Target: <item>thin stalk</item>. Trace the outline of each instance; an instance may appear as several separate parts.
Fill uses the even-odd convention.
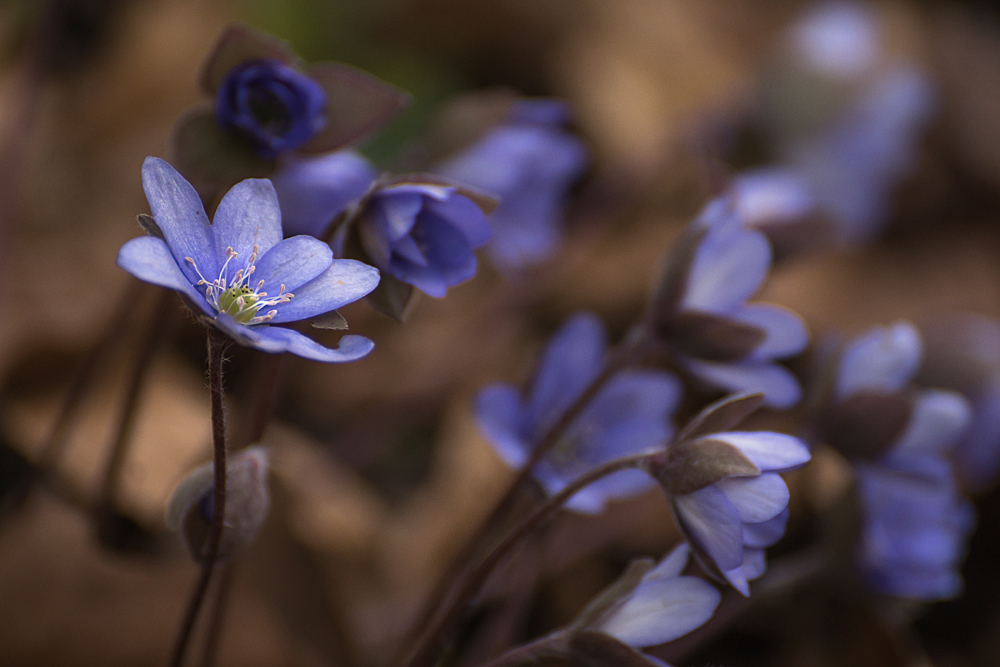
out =
[[[407,635],[401,645],[403,649],[417,639],[434,617],[435,612],[440,609],[452,585],[462,570],[474,557],[476,553],[504,521],[516,505],[519,496],[529,479],[533,468],[544,455],[554,447],[568,426],[575,420],[610,379],[619,372],[638,362],[642,353],[642,340],[633,339],[628,341],[618,350],[611,354],[601,373],[593,379],[567,411],[544,432],[527,463],[522,467],[518,475],[473,536],[465,544],[462,550],[439,580],[417,618],[416,624]],[[397,656],[394,664],[400,664],[403,656]]]
[[[531,663],[542,663],[547,656],[557,657],[565,652],[569,634],[562,630],[522,645],[512,648],[482,665],[482,667],[514,667]]]
[[[214,328],[208,330],[208,356],[214,460],[214,503],[212,520],[203,555],[201,572],[182,622],[179,634],[170,663],[171,667],[180,667],[183,663],[184,656],[207,591],[218,556],[218,552],[224,525],[226,496],[226,424],[223,381],[222,377],[224,352],[229,340]]]
[[[228,609],[235,566],[231,561],[224,566],[215,596],[215,603],[212,610],[207,634],[202,655],[201,667],[213,667],[217,655],[226,613]]]
[[[537,507],[488,554],[459,584],[456,592],[448,602],[444,612],[427,628],[413,653],[406,663],[407,667],[430,667],[438,657],[448,636],[465,614],[468,606],[495,568],[526,535],[540,527],[555,515],[565,502],[581,490],[600,479],[621,470],[638,468],[649,458],[650,454],[640,454],[611,461],[598,466],[575,480],[559,492]]]
[[[170,329],[172,291],[159,289],[150,314],[126,385],[125,399],[110,450],[101,487],[98,506],[112,509],[116,504],[116,497],[122,470],[125,461],[138,407],[150,366],[167,333]]]

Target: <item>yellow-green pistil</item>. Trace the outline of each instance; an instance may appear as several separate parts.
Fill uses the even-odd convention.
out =
[[[272,309],[263,315],[257,314],[265,308],[288,302],[293,298],[294,294],[285,292],[285,285],[281,284],[277,295],[269,298],[267,292],[261,291],[265,280],[260,280],[254,288],[250,287],[249,280],[256,268],[255,262],[259,252],[259,246],[255,245],[246,266],[238,270],[233,278],[232,282],[228,282],[228,266],[238,255],[231,246],[226,249],[226,260],[217,278],[210,282],[202,275],[195,262],[190,256],[185,258],[194,268],[200,279],[195,285],[206,286],[205,296],[209,303],[220,313],[224,313],[240,324],[254,325],[266,322],[277,314],[277,310]]]

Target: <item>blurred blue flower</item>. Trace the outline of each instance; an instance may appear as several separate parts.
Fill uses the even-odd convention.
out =
[[[691,224],[680,242],[653,305],[653,324],[657,337],[673,347],[679,362],[687,371],[709,385],[729,391],[764,393],[766,406],[788,409],[799,401],[801,392],[797,378],[773,360],[799,354],[808,344],[808,333],[802,320],[794,313],[778,305],[746,302],[760,287],[767,276],[771,262],[771,249],[767,239],[761,232],[744,227],[731,198],[719,198],[709,203],[699,217]]]
[[[716,571],[744,595],[749,595],[748,581],[760,576],[766,569],[765,548],[777,542],[783,535],[788,516],[789,491],[779,473],[800,467],[810,460],[809,448],[800,439],[782,433],[726,431],[701,435],[699,439],[707,443],[721,442],[733,447],[759,471],[756,475],[726,476],[691,493],[670,496],[670,502],[679,525],[700,561],[711,571]]]
[[[160,235],[135,238],[121,247],[116,264],[139,279],[179,291],[216,326],[240,343],[271,353],[289,352],[306,358],[331,362],[351,361],[367,355],[374,343],[362,336],[343,336],[336,351],[322,346],[290,328],[269,326],[311,318],[334,310],[368,294],[379,283],[377,270],[354,260],[334,260],[329,246],[311,237],[298,236],[282,240],[281,217],[277,198],[269,180],[251,179],[240,182],[221,199],[212,225],[194,188],[165,161],[150,157],[145,160],[142,170],[143,187]]]
[[[280,202],[284,232],[287,236],[303,234],[322,239],[329,232],[329,228],[334,219],[366,193],[378,177],[379,171],[364,157],[353,151],[341,151],[315,157],[286,157],[280,163],[276,172],[271,178]]]
[[[721,593],[702,578],[680,575],[689,560],[689,548],[683,542],[643,576],[637,585],[591,626],[595,630],[603,632],[634,648],[643,648],[666,643],[691,632],[705,623],[711,618],[721,599]]]
[[[380,186],[366,201],[356,224],[358,239],[366,255],[379,269],[433,297],[444,297],[448,288],[473,277],[478,266],[474,250],[489,241],[491,231],[482,208],[465,194],[460,186],[438,182],[425,181],[418,177],[413,180],[402,180]]]
[[[569,188],[587,167],[587,152],[582,142],[564,129],[569,117],[568,105],[561,101],[539,99],[516,101],[508,118],[460,154],[434,168],[435,172],[500,196],[500,204],[488,219],[493,230],[493,237],[487,248],[495,264],[502,269],[514,269],[546,259],[555,252],[561,236],[562,211]]]
[[[277,60],[264,59],[244,62],[231,69],[224,77],[217,91],[215,111],[219,125],[239,129],[252,139],[255,148],[262,157],[276,157],[279,153],[300,147],[320,131],[326,123],[326,95],[323,88],[309,77]]]
[[[863,523],[858,561],[863,574],[877,591],[892,595],[922,599],[945,599],[959,594],[962,584],[958,568],[964,555],[966,539],[975,522],[972,505],[958,494],[948,455],[970,423],[971,413],[966,399],[954,392],[942,390],[910,390],[909,384],[921,363],[922,346],[919,334],[910,323],[898,323],[888,328],[876,328],[850,341],[841,353],[833,399],[840,404],[851,399],[864,401],[869,396],[904,394],[910,409],[902,429],[884,452],[854,462]],[[881,421],[884,415],[876,413],[870,418]]]
[[[515,386],[503,383],[486,386],[476,398],[476,411],[480,429],[503,460],[514,469],[523,466],[545,432],[563,415],[601,371],[608,345],[603,324],[594,314],[580,313],[567,320],[551,339],[541,357],[531,389],[523,399]],[[560,441],[534,468],[534,475],[549,494],[556,493],[582,474],[600,464],[620,457],[660,449],[673,432],[669,418],[681,399],[681,384],[672,374],[651,370],[631,370],[615,375],[565,431]],[[643,471],[627,470],[605,477],[572,497],[566,507],[582,512],[595,513],[602,511],[607,500],[633,496],[655,485]]]

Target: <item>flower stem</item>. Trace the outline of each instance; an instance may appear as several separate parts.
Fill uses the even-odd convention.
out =
[[[170,663],[171,667],[180,667],[206,594],[217,559],[225,518],[226,486],[226,456],[227,452],[224,392],[222,377],[224,352],[229,340],[214,328],[208,330],[208,357],[214,461],[214,502],[212,520],[202,559],[202,569],[181,625],[180,631]]]
[[[516,506],[521,493],[528,482],[534,465],[557,443],[565,430],[580,414],[603,387],[614,375],[638,362],[643,354],[643,341],[635,337],[624,342],[621,347],[611,353],[600,374],[594,378],[563,415],[544,432],[527,463],[523,466],[518,475],[473,536],[467,540],[464,547],[441,578],[417,618],[417,623],[410,631],[402,643],[403,648],[412,644],[420,637],[443,604],[455,581],[485,543],[505,521]],[[403,656],[399,656],[393,664],[400,664]]]
[[[436,617],[422,635],[421,639],[406,663],[406,667],[430,667],[438,657],[448,636],[466,612],[469,604],[482,587],[497,565],[531,532],[540,527],[553,517],[563,505],[578,492],[596,481],[616,472],[640,467],[648,458],[650,454],[640,454],[606,462],[578,478],[537,507],[497,544],[457,585],[457,590],[446,602],[445,610]]]
[[[213,667],[216,658],[226,613],[228,609],[235,565],[232,561],[224,566],[216,592],[214,605],[211,612],[207,636],[205,640],[201,663],[201,667]]]

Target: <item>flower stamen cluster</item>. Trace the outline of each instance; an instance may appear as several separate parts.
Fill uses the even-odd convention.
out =
[[[285,284],[280,284],[278,295],[268,298],[268,292],[262,290],[265,282],[262,278],[254,287],[250,287],[250,278],[256,269],[255,263],[259,253],[259,245],[254,245],[246,266],[238,270],[233,278],[232,283],[228,283],[228,269],[230,262],[238,257],[238,253],[229,245],[226,250],[224,263],[217,278],[212,281],[207,280],[202,274],[193,258],[185,256],[185,261],[191,264],[199,279],[197,286],[206,286],[206,299],[218,312],[226,314],[238,323],[252,325],[264,323],[275,317],[278,311],[273,309],[262,315],[257,315],[262,309],[292,301],[294,294],[285,292]]]

